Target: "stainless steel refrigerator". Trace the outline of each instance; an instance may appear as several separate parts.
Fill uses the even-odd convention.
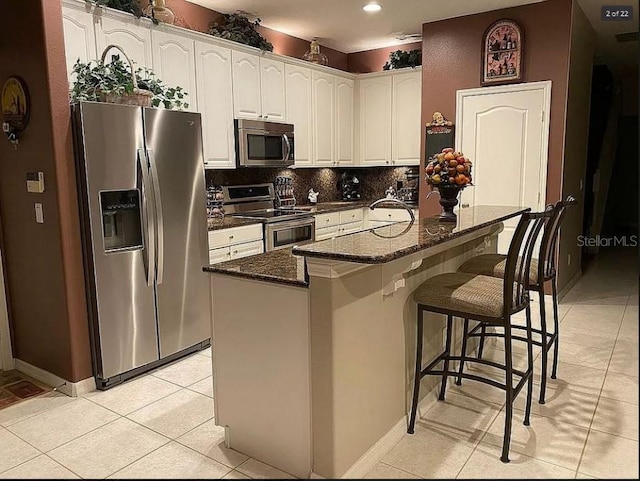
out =
[[[200,114],[93,102],[82,102],[73,106],[77,167],[83,234],[84,257],[95,377],[98,388],[105,389],[135,375],[210,344],[211,308],[208,279],[201,269],[208,262],[206,202]]]

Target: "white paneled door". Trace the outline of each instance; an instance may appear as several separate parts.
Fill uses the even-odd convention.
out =
[[[354,112],[354,80],[335,77],[335,99],[336,103],[335,122],[335,128],[336,164],[342,166],[354,164]]]
[[[65,53],[68,77],[70,86],[75,79],[72,73],[74,64],[79,60],[84,63],[97,59],[94,22],[94,17],[90,12],[68,8],[63,9],[63,10],[63,24],[65,44]]]
[[[312,165],[311,150],[311,145],[313,133],[312,128],[313,124],[312,111],[312,89],[311,70],[307,68],[287,64],[285,67],[286,77],[286,114],[287,122],[294,125],[295,134],[294,153],[296,166],[308,166]]]
[[[242,52],[232,51],[233,102],[235,116],[239,118],[256,119],[261,118],[262,114],[261,97],[261,78],[259,57],[251,54],[247,54]]]
[[[204,156],[206,168],[234,168],[236,164],[235,151],[234,122],[231,57],[230,49],[209,44],[198,40],[195,44],[196,56],[197,89],[199,94],[198,105],[201,114]]]
[[[188,111],[198,112],[195,59],[194,50],[194,41],[185,37],[155,29],[152,32],[152,52],[154,71],[165,85],[172,87],[181,86],[188,94],[185,100],[189,104]]]
[[[283,62],[265,58],[260,58],[261,92],[261,107],[263,119],[270,121],[282,122],[286,119],[285,96],[285,66]]]
[[[102,16],[96,25],[96,33],[97,55],[101,56],[105,48],[109,45],[114,44],[122,48],[129,58],[135,63],[134,67],[141,67],[154,68],[152,56],[151,37],[151,30],[147,27],[152,23],[135,19],[132,15],[130,19],[116,19],[105,16]],[[117,54],[118,52],[114,50],[111,54]],[[108,62],[110,57],[106,57]]]
[[[535,210],[542,210],[545,204],[548,146],[551,81],[457,91],[456,137],[456,148],[464,153],[473,163],[473,186],[462,191],[460,204],[461,208],[477,205],[523,205]],[[518,219],[505,222],[505,230],[499,235],[498,252],[506,254]]]
[[[314,71],[313,70],[312,75],[313,103],[313,112],[315,123],[314,130],[313,151],[313,161],[316,166],[330,166],[334,164],[335,158],[334,138],[335,104],[334,76]]]

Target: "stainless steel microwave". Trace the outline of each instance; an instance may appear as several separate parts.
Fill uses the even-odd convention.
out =
[[[294,126],[290,124],[242,119],[234,120],[237,164],[238,167],[286,167],[294,164]]]

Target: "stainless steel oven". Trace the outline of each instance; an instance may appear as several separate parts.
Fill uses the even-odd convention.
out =
[[[290,124],[242,119],[234,120],[235,128],[236,155],[238,167],[286,167],[294,164],[294,126]]]
[[[265,246],[265,251],[270,251],[290,247],[294,245],[301,245],[315,241],[315,221],[314,217],[307,217],[287,221],[269,222],[264,224]]]

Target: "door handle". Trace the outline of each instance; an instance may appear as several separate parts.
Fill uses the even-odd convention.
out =
[[[156,273],[156,281],[158,285],[162,284],[164,267],[164,228],[162,204],[159,182],[157,172],[157,165],[155,161],[154,153],[151,149],[147,149],[147,156],[149,160],[149,172],[153,188],[153,195],[155,202],[155,213],[157,237]]]
[[[469,204],[467,203],[461,203],[460,206],[462,208],[468,208],[469,206]]]
[[[155,229],[150,222],[153,215],[153,206],[151,198],[153,195],[150,183],[148,161],[143,149],[138,149],[137,154],[137,160],[140,167],[141,174],[142,194],[142,222],[143,234],[145,239],[146,245],[143,251],[146,262],[146,269],[147,286],[153,286],[155,274]]]
[[[286,134],[282,134],[283,141],[285,142],[286,148],[284,156],[282,160],[285,161],[287,161],[289,157],[291,148],[289,140],[287,135]]]

